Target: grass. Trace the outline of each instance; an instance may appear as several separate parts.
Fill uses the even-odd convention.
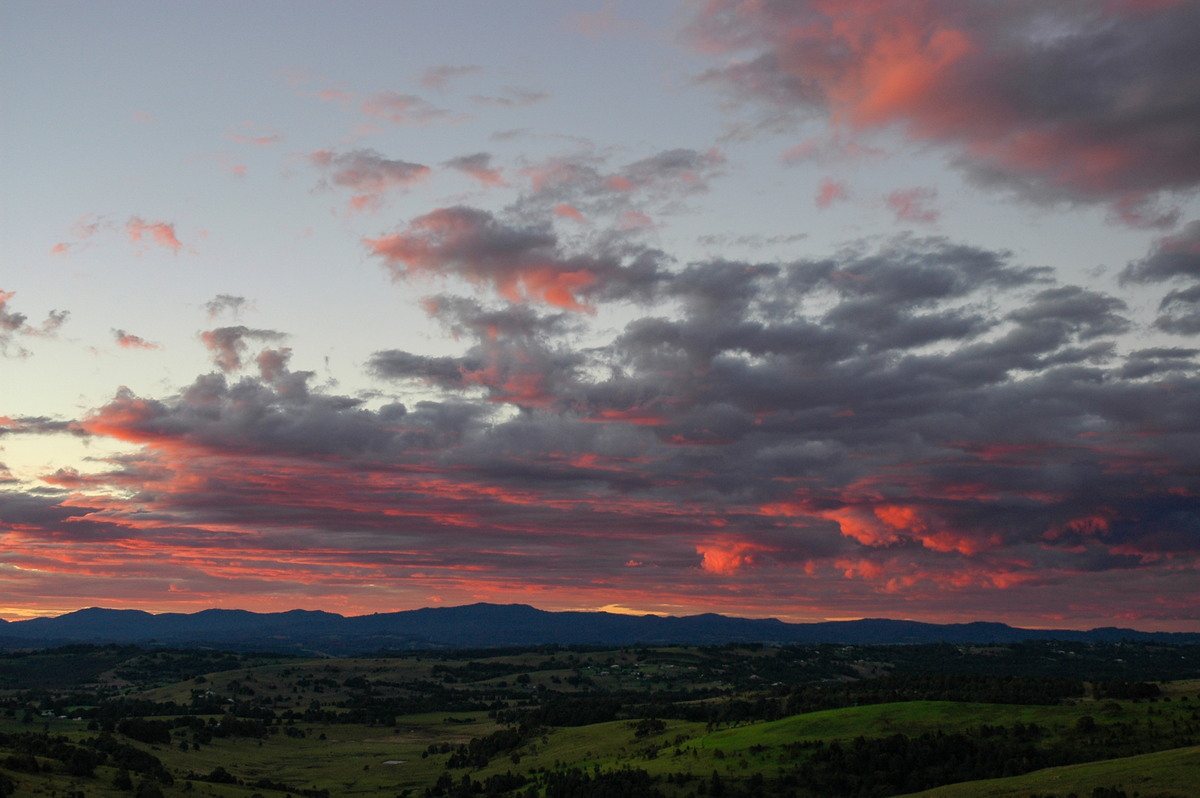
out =
[[[776,721],[754,724],[717,731],[706,736],[700,744],[707,748],[721,748],[727,752],[747,749],[755,745],[776,746],[797,742],[854,738],[859,736],[880,737],[901,733],[912,736],[939,731],[949,732],[962,731],[985,724],[1004,725],[1036,723],[1046,727],[1073,725],[1079,717],[1093,711],[1086,705],[1064,706],[1032,706],[931,701],[916,701],[873,705],[815,712],[793,716]]]
[[[1063,795],[1072,792],[1085,797],[1098,787],[1118,787],[1132,795],[1134,791],[1147,798],[1194,798],[1200,794],[1200,747],[1190,747],[1124,758],[1047,769],[1010,778],[960,783],[913,794],[904,798],[1025,798],[1033,793]]]

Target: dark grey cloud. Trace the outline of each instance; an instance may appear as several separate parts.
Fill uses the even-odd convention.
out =
[[[1161,300],[1158,310],[1160,314],[1154,323],[1155,327],[1165,332],[1182,335],[1200,334],[1200,220],[1193,220],[1178,233],[1161,239],[1146,257],[1129,263],[1120,274],[1121,284],[1136,283],[1144,284],[1194,281],[1190,287],[1172,289]]]
[[[368,363],[368,369],[377,376],[389,379],[422,379],[436,384],[444,388],[461,388],[465,386],[463,375],[464,370],[475,371],[483,364],[462,358],[444,356],[440,357],[423,356],[400,350],[387,350],[374,353]]]
[[[1120,275],[1121,283],[1156,283],[1176,279],[1200,280],[1200,220],[1192,220],[1178,234],[1162,239],[1145,258],[1129,263]]]
[[[1200,283],[1190,288],[1173,290],[1164,297],[1159,306],[1160,316],[1154,321],[1154,326],[1166,332],[1184,335],[1193,335],[1200,334]]]
[[[1076,335],[1083,341],[1100,336],[1117,335],[1129,329],[1130,323],[1118,313],[1126,309],[1125,303],[1117,298],[1075,286],[1062,286],[1041,291],[1033,297],[1027,305],[1009,314],[1010,318],[1030,327],[1050,326]]]
[[[465,335],[481,340],[508,339],[534,340],[564,335],[581,330],[577,315],[564,312],[550,313],[541,312],[528,305],[488,306],[475,299],[448,294],[426,296],[421,302],[431,317],[440,322],[456,338]]]

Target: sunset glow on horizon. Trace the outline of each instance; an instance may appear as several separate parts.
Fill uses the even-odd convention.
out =
[[[801,622],[882,617],[944,623],[995,621],[1033,628],[1123,627],[1200,633],[1200,78],[1200,0],[1044,4],[974,0],[844,0],[466,4],[416,3],[15,3],[0,8],[3,135],[0,258],[0,618],[12,621],[98,607],[165,612],[322,610],[350,615],[485,602],[633,614],[721,614]]]

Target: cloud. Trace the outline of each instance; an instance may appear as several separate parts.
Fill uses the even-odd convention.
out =
[[[9,309],[8,303],[15,296],[15,292],[0,291],[0,352],[8,354],[9,347],[12,343],[14,335],[27,330],[27,316]]]
[[[607,36],[619,36],[645,33],[643,26],[637,22],[620,16],[616,10],[616,3],[607,1],[599,11],[575,14],[565,18],[561,25],[565,30],[596,39]]]
[[[510,108],[525,108],[545,101],[552,97],[549,93],[532,89],[515,87],[506,87],[502,95],[472,95],[472,101],[478,104]]]
[[[242,126],[242,132],[232,130],[226,134],[227,138],[237,142],[263,147],[275,145],[284,140],[284,136],[276,131],[265,132],[258,130],[256,126],[248,124]]]
[[[362,103],[362,110],[366,115],[384,120],[399,126],[423,126],[433,124],[451,124],[464,121],[467,117],[438,107],[417,96],[387,91],[368,96]]]
[[[419,81],[423,87],[434,89],[445,89],[451,81],[469,75],[482,73],[482,68],[476,65],[447,65],[430,67],[422,71]]]
[[[979,614],[1002,602],[1012,617],[1050,621],[1055,611],[1099,619],[1117,591],[1132,618],[1192,617],[1200,559],[1198,349],[1189,346],[1123,349],[1114,344],[1131,329],[1126,303],[1098,289],[1055,282],[1047,269],[1022,265],[1012,253],[911,234],[850,243],[828,253],[773,262],[716,258],[684,264],[595,235],[572,241],[518,218],[459,206],[416,218],[368,246],[400,280],[422,275],[465,279],[486,291],[460,296],[453,279],[423,307],[451,338],[439,355],[383,347],[364,364],[377,389],[369,400],[339,394],[292,369],[280,332],[228,326],[204,334],[219,369],[164,397],[125,391],[66,426],[76,435],[125,441],[125,453],[91,463],[90,473],[47,473],[39,491],[0,493],[0,514],[22,568],[57,563],[56,584],[89,587],[90,573],[121,569],[155,588],[183,583],[192,597],[266,585],[293,595],[368,595],[366,585],[404,596],[415,587],[451,600],[558,596],[579,606],[613,603],[648,608],[674,603],[772,615],[780,605],[867,615],[904,601],[913,613]],[[1130,280],[1194,282],[1185,264],[1152,261],[1176,236],[1130,267]],[[608,302],[627,317],[596,326],[578,309]],[[35,420],[5,420],[0,434],[59,434]],[[590,278],[553,301],[554,276],[578,272]],[[1163,593],[1182,597],[1164,611]]]
[[[51,310],[40,326],[29,325],[27,315],[10,309],[9,302],[17,293],[0,289],[0,356],[27,357],[31,353],[16,342],[17,336],[53,337],[69,317],[69,311]]]
[[[1176,235],[1165,237],[1157,242],[1151,254],[1138,261],[1129,263],[1119,277],[1123,283],[1157,283],[1179,278],[1194,280],[1200,280],[1200,219],[1191,222]]]
[[[577,222],[584,223],[586,220],[582,213],[574,207],[566,203],[559,203],[553,207],[551,212],[556,216],[571,219]]]
[[[160,348],[159,345],[150,342],[138,336],[128,333],[124,330],[120,329],[113,329],[113,334],[116,342],[119,347],[129,349],[155,350]]]
[[[704,152],[683,148],[677,148],[658,153],[652,156],[632,163],[623,168],[613,179],[624,181],[627,190],[637,188],[671,192],[681,190],[686,193],[706,190],[708,181],[720,174],[725,163],[724,155],[716,148]]]
[[[1185,335],[1194,335],[1200,333],[1200,283],[1190,288],[1173,290],[1164,297],[1159,306],[1160,315],[1154,322],[1155,327],[1169,333]]]
[[[1182,335],[1192,335],[1200,332],[1200,221],[1191,221],[1178,234],[1165,237],[1158,241],[1146,257],[1128,264],[1120,274],[1121,284],[1134,283],[1145,284],[1171,282],[1178,284],[1191,281],[1190,287],[1174,288],[1163,297],[1158,308],[1160,314],[1154,323],[1155,327],[1165,332]]]
[[[1117,199],[1113,204],[1107,222],[1118,223],[1134,228],[1149,229],[1170,229],[1177,225],[1180,215],[1179,208],[1164,207],[1159,203],[1137,194],[1128,194]]]
[[[102,217],[92,214],[86,214],[78,219],[71,227],[70,234],[77,240],[73,242],[59,242],[52,248],[51,253],[55,255],[65,255],[72,248],[94,236],[101,229],[102,225],[107,226]]]
[[[462,172],[478,181],[485,186],[502,186],[506,184],[500,169],[492,167],[490,154],[484,153],[476,153],[471,155],[461,156],[448,160],[444,165]]]
[[[272,330],[252,329],[242,325],[222,327],[200,333],[200,339],[204,345],[213,355],[214,364],[224,372],[231,372],[240,369],[243,364],[242,356],[248,348],[247,340],[254,340],[268,342],[283,340],[287,335]]]
[[[745,568],[754,566],[760,551],[768,550],[763,546],[750,542],[724,539],[697,544],[696,552],[702,556],[700,567],[704,571],[718,575],[730,576]]]
[[[239,317],[242,310],[252,307],[244,297],[227,294],[218,294],[204,306],[208,316],[211,319],[228,312],[235,318]]]
[[[818,188],[815,200],[818,207],[823,208],[829,207],[836,202],[846,200],[849,196],[849,191],[845,183],[827,178],[823,178]]]
[[[749,4],[730,0],[710,0],[693,18],[688,35],[697,48],[727,58],[701,78],[784,113],[822,117],[844,135],[864,135],[889,128],[901,130],[911,141],[941,146],[976,183],[1009,190],[1031,200],[1114,203],[1115,217],[1140,226],[1166,224],[1171,212],[1147,214],[1139,205],[1162,196],[1194,190],[1200,183],[1200,160],[1192,143],[1200,137],[1200,96],[1192,80],[1180,80],[1200,43],[1200,9],[1193,3],[1164,3],[1148,7],[1121,3],[995,4],[980,0],[922,0],[904,5],[868,0]]]
[[[131,242],[137,244],[147,239],[158,245],[177,252],[182,246],[176,235],[174,224],[163,222],[147,222],[139,217],[132,217],[126,224],[126,232]]]
[[[584,152],[550,158],[523,168],[521,172],[529,182],[529,191],[516,203],[521,212],[531,215],[553,213],[571,218],[561,210],[568,207],[591,220],[600,217],[617,222],[628,213],[659,214],[680,212],[685,198],[708,192],[711,181],[725,173],[725,155],[717,149],[701,150],[675,147],[623,165],[610,166],[607,155]]]
[[[908,222],[926,224],[932,224],[936,222],[939,216],[939,212],[929,206],[935,199],[937,194],[936,189],[925,187],[916,187],[908,189],[898,190],[890,193],[885,198],[886,203],[894,213],[898,222]]]
[[[317,151],[308,156],[311,163],[327,173],[329,181],[335,185],[356,192],[349,201],[350,210],[358,211],[376,208],[381,205],[385,194],[394,190],[403,190],[426,179],[431,171],[428,166],[399,160],[388,159],[372,149],[358,149],[343,153],[336,153],[324,150]]]
[[[808,233],[799,233],[772,235],[755,234],[712,233],[700,236],[697,241],[705,246],[723,248],[733,246],[738,246],[757,249],[784,244],[791,244],[808,238]]]
[[[429,315],[443,324],[455,339],[466,336],[479,341],[492,341],[503,338],[524,340],[547,339],[565,335],[578,331],[571,314],[560,312],[540,312],[527,305],[506,305],[498,307],[487,306],[476,300],[451,294],[427,296],[422,303]]]
[[[627,260],[616,253],[573,255],[563,250],[556,235],[549,228],[508,223],[486,211],[461,206],[442,208],[412,220],[402,231],[364,242],[372,255],[380,257],[395,279],[406,279],[423,274],[461,277],[473,283],[489,287],[509,302],[532,300],[575,311],[591,311],[584,300],[589,296],[637,291],[642,284],[653,280],[657,269],[652,254],[643,252]]]

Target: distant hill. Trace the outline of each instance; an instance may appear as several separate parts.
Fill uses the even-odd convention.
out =
[[[191,614],[152,614],[141,611],[89,608],[57,617],[0,623],[0,647],[19,648],[52,646],[74,643],[132,643],[339,655],[392,650],[518,647],[543,644],[616,645],[676,643],[699,644],[751,643],[784,644],[911,644],[939,642],[981,644],[1042,640],[1089,642],[1137,641],[1200,645],[1200,634],[1146,632],[1116,628],[1101,628],[1088,631],[1022,629],[996,623],[935,624],[884,619],[793,624],[773,619],[746,619],[713,614],[689,616],[635,616],[598,612],[551,612],[520,604],[504,605],[480,603],[457,607],[433,608],[351,617],[328,612],[296,610],[279,613],[211,609]]]

